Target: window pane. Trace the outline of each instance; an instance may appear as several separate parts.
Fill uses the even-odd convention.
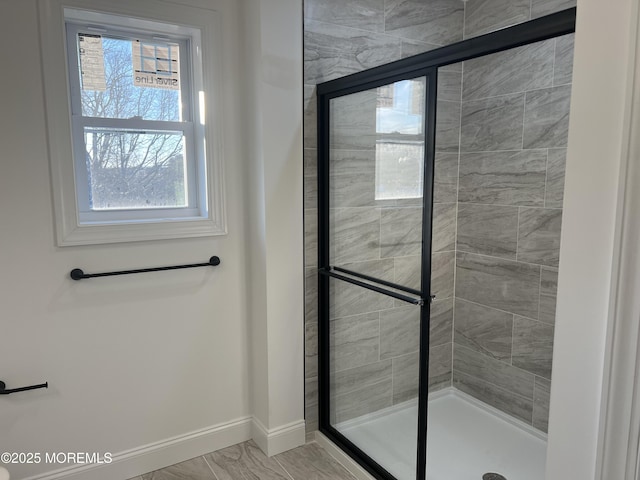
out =
[[[112,38],[86,34],[78,34],[78,44],[80,64],[82,116],[123,119],[136,118],[151,120],[181,121],[180,103],[179,49],[176,43],[147,43],[135,40]]]
[[[86,161],[89,184],[89,205],[92,210],[177,207],[187,207],[187,189],[183,132],[141,132],[85,128]]]

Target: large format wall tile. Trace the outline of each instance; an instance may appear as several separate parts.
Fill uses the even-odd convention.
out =
[[[445,204],[433,204],[433,221],[432,244],[432,252],[449,251],[455,249],[456,227],[456,203],[449,203]]]
[[[557,295],[558,275],[558,271],[555,269],[547,267],[541,267],[541,280],[540,303],[539,320],[549,324],[555,324],[555,319]]]
[[[434,202],[439,203],[455,203],[457,200],[458,172],[459,157],[458,153],[449,153],[437,152],[435,156],[434,191]]]
[[[455,252],[442,252],[432,254],[431,294],[436,295],[436,299],[439,300],[451,297],[454,293],[454,280],[455,258]]]
[[[461,72],[448,71],[444,70],[439,70],[438,75],[437,96],[439,100],[443,100],[457,102],[461,102],[461,90],[462,76]]]
[[[519,151],[472,153],[460,154],[459,202],[464,202],[509,205],[532,206],[542,206],[544,201],[545,183],[545,171],[547,155],[545,150],[535,150]]]
[[[515,260],[516,256],[518,227],[518,208],[490,205],[466,204],[460,203],[458,209],[457,238],[457,249],[462,251],[500,257]]]
[[[547,175],[545,197],[545,207],[552,208],[563,208],[563,196],[565,179],[566,149],[548,149]]]
[[[526,318],[515,316],[513,333],[514,339],[513,344],[512,361],[513,365],[522,369],[543,377],[549,379],[551,378],[554,328],[551,326],[538,321]]]
[[[304,148],[303,153],[303,169],[305,178],[310,177],[317,178],[317,148]]]
[[[377,204],[375,197],[375,168],[367,169],[363,168],[361,172],[357,173],[351,173],[340,175],[332,175],[330,178],[330,203],[332,208],[358,207],[373,206]],[[312,190],[304,198],[313,196]]]
[[[376,150],[376,109],[377,95],[375,90],[367,90],[360,92],[332,99],[330,109],[330,145],[332,149],[353,150]]]
[[[560,239],[562,219],[562,210],[558,209],[526,208],[520,208],[517,261],[519,261],[557,267],[559,261]]]
[[[337,318],[364,313],[373,312],[392,308],[394,303],[392,298],[382,294],[336,279],[330,279],[330,296],[331,300],[330,309],[330,318]],[[393,259],[387,259],[363,263],[356,265],[346,265],[346,268],[368,275],[378,278],[385,279],[393,278]]]
[[[305,267],[317,266],[317,220],[317,209],[304,209],[304,260]]]
[[[419,353],[415,352],[392,359],[393,369],[393,405],[418,397],[419,376]]]
[[[554,70],[554,85],[564,85],[572,82],[573,58],[575,34],[570,34],[556,39],[555,65]]]
[[[331,321],[330,329],[331,335],[331,356],[332,368],[338,371],[376,362],[379,358],[380,330],[379,312],[374,312],[335,319]]]
[[[433,44],[446,45],[461,40],[464,20],[464,2],[460,0],[431,0],[427,2],[418,0],[386,0],[385,5],[385,31],[397,36]]]
[[[469,38],[529,20],[530,10],[529,0],[467,0],[465,12],[465,25],[464,34],[465,38]]]
[[[436,143],[435,148],[437,152],[459,152],[460,123],[460,114],[461,109],[460,102],[454,102],[439,100],[437,104],[436,133]]]
[[[335,415],[335,421],[340,422],[352,419],[391,406],[392,402],[392,391],[391,360],[384,362],[379,362],[335,373],[332,377],[333,382],[331,390],[334,396],[332,400],[332,411]]]
[[[456,273],[456,296],[473,302],[483,304],[498,309],[537,319],[538,311],[540,272],[540,267],[511,261],[465,253],[458,253]]]
[[[522,124],[524,109],[524,94],[513,94],[504,96],[472,101],[462,102],[461,139],[461,151],[466,152],[505,150],[514,150],[522,148]]]
[[[531,8],[532,18],[536,18],[558,12],[566,9],[571,8],[576,6],[576,0],[531,0]]]
[[[507,389],[501,388],[477,378],[463,373],[454,369],[453,374],[453,386],[462,391],[482,401],[527,423],[531,423],[533,404],[532,399],[518,395]]]
[[[380,256],[383,258],[416,255],[421,254],[422,240],[422,208],[416,207],[406,207],[402,208],[382,208],[379,227],[380,243]],[[356,241],[357,244],[362,241],[361,239]]]
[[[435,301],[431,304],[430,325],[430,339],[429,337],[430,348],[452,342],[453,314],[453,298]]]
[[[375,172],[376,164],[375,149],[363,150],[344,150],[332,148],[330,152],[330,175],[356,175],[362,172]]]
[[[380,313],[380,359],[386,359],[418,351],[419,347],[420,317],[420,308],[416,306],[412,305],[411,306],[395,308]]]
[[[532,398],[534,389],[534,375],[525,371],[462,346],[454,344],[453,369],[473,377],[478,378],[526,398]]]
[[[540,148],[555,148],[567,146],[571,89],[571,86],[561,86],[526,93],[526,107],[524,121],[524,132],[523,147],[527,149]]]
[[[440,48],[440,45],[412,40],[404,39],[403,38],[401,46],[401,54],[402,58],[410,57],[419,54],[439,48]]]
[[[421,277],[421,255],[413,255],[415,256],[400,257],[394,258],[394,282],[400,285],[418,290],[420,289]]]
[[[317,178],[314,176],[305,176],[303,180],[304,189],[305,193],[304,198],[304,209],[313,209],[317,208]]]
[[[436,391],[451,385],[452,365],[452,343],[446,344],[431,348],[429,352],[429,392]]]
[[[356,29],[308,20],[305,24],[304,41],[304,84],[316,84],[360,71],[395,60],[400,59],[400,52],[401,40],[390,36],[371,33]]]
[[[552,87],[554,75],[554,53],[555,41],[553,39],[470,60],[464,62],[464,74],[463,97],[464,101],[475,99],[522,92],[530,90]]]
[[[546,432],[548,431],[549,406],[550,400],[550,391],[551,381],[538,377],[536,377],[535,382],[533,404],[533,427]]]
[[[304,145],[305,148],[316,148],[317,144],[317,108],[315,86],[311,85],[304,85],[303,93],[304,93],[303,101],[304,111],[303,125]]]
[[[380,258],[380,208],[347,208],[333,210],[333,228],[331,232],[331,242],[335,250],[335,254],[332,259],[332,263],[339,264]]]
[[[313,323],[317,322],[318,316],[318,277],[317,268],[313,267],[309,268],[305,268],[305,323]]]
[[[318,330],[317,323],[307,323],[305,326],[305,378],[313,377],[318,375],[317,355],[318,341]]]
[[[456,298],[455,305],[455,322],[454,343],[468,348],[496,359],[510,362],[511,358],[513,319],[512,314],[462,300]]]
[[[348,1],[340,0],[309,0],[304,2],[304,18],[328,23],[378,32],[384,31],[384,0],[352,0]]]

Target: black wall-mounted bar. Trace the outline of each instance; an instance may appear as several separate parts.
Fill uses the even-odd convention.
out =
[[[48,388],[48,382],[43,383],[45,384],[40,384],[11,389],[6,389],[6,385],[4,381],[0,381],[0,395],[6,395],[19,392],[44,388]]]
[[[409,293],[420,297],[422,296],[422,292],[418,290],[407,287],[391,282],[380,279],[367,275],[363,274],[339,267],[331,267],[332,270],[348,274],[348,275],[358,277],[368,281],[376,283],[387,286],[391,288]]]
[[[83,270],[78,268],[71,270],[70,276],[73,280],[77,280],[100,277],[123,275],[150,272],[171,270],[210,266],[216,266],[220,264],[220,259],[216,256],[212,256],[207,263],[188,264],[184,265],[170,266],[150,268],[130,270],[99,273],[93,274],[85,274]]]

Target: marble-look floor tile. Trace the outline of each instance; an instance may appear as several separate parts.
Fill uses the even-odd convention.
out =
[[[545,202],[544,206],[548,208],[563,208],[565,176],[566,156],[567,148],[560,149],[548,149],[547,173],[545,197]]]
[[[534,375],[530,373],[510,365],[506,363],[476,352],[468,348],[454,344],[453,366],[454,370],[479,379],[492,384],[526,398],[532,399],[534,388]]]
[[[303,123],[304,147],[307,148],[317,148],[317,110],[315,85],[304,85],[303,94],[304,94],[303,101],[304,112]]]
[[[267,457],[252,440],[247,442],[235,445],[206,455],[205,458],[214,472],[217,480],[244,480],[249,479],[272,480],[290,480],[287,474],[275,459]]]
[[[575,33],[556,38],[554,78],[554,85],[564,85],[572,82],[573,61],[574,55],[574,43]]]
[[[462,75],[460,72],[446,71],[439,71],[438,74],[437,99],[442,100],[456,102],[460,102],[461,98]]]
[[[531,18],[536,18],[540,17],[561,11],[566,9],[571,8],[576,6],[576,0],[531,0]]]
[[[536,376],[535,383],[533,405],[533,426],[538,429],[546,433],[548,430],[549,408],[550,398],[550,393],[551,381]]]
[[[540,267],[491,257],[459,252],[457,257],[456,290],[457,297],[505,311],[532,318],[538,318],[538,312],[540,277]]]
[[[418,397],[419,375],[419,353],[415,352],[392,359],[393,373],[393,405]]]
[[[331,150],[376,150],[376,115],[377,95],[376,90],[372,89],[331,99],[329,112],[330,122],[329,142]]]
[[[546,150],[538,150],[472,153],[461,154],[460,159],[459,202],[463,202],[520,206],[543,206],[545,191],[545,173],[547,157]]]
[[[456,211],[457,213],[456,203],[449,203],[445,204],[433,204],[433,221],[432,244],[432,252],[450,251],[455,249],[456,227]],[[420,214],[423,212],[420,209]]]
[[[484,402],[523,421],[531,425],[533,405],[532,399],[518,395],[508,389],[504,389],[478,378],[465,374],[454,369],[453,374],[453,386],[458,389]]]
[[[385,5],[385,32],[400,37],[440,45],[446,45],[461,40],[464,18],[464,2],[460,0],[432,0],[428,2],[417,0],[386,0]]]
[[[436,300],[442,300],[453,296],[454,292],[455,253],[456,252],[441,252],[432,254],[431,292],[432,295],[436,295]]]
[[[501,28],[521,23],[529,20],[530,10],[528,0],[467,0],[465,12],[465,20],[464,37],[469,38],[494,31]]]
[[[518,227],[518,208],[492,205],[466,204],[462,203],[458,205],[457,238],[457,250],[515,260],[516,256]]]
[[[567,85],[540,90],[526,93],[526,106],[524,119],[523,148],[527,149],[567,147],[570,106],[571,86]]]
[[[464,74],[463,101],[515,93],[544,88],[552,86],[554,74],[554,54],[555,40],[549,40],[466,61],[464,65]]]
[[[461,105],[459,101],[454,102],[439,100],[437,104],[436,131],[436,141],[435,148],[437,152],[445,152],[456,153],[459,151],[460,133],[460,125]]]
[[[538,321],[516,316],[514,320],[512,361],[513,365],[536,375],[549,379],[551,379],[551,375],[553,348],[554,327]]]
[[[526,208],[520,208],[517,261],[557,267],[559,262],[561,228],[562,222],[562,210],[558,209]]]
[[[357,72],[396,60],[400,58],[401,40],[388,35],[382,35],[357,29],[308,20],[305,22],[304,43],[304,82],[311,85],[323,82]]]
[[[380,208],[343,208],[331,210],[333,228],[330,234],[330,239],[335,251],[331,261],[336,264],[369,260],[380,258],[380,236],[381,232],[380,219]]]
[[[416,207],[406,207],[402,208],[382,208],[381,212],[379,229],[380,241],[380,257],[384,258],[417,255],[421,253],[422,241],[422,208]]]
[[[437,152],[435,156],[434,191],[434,202],[439,203],[453,203],[457,202],[458,168],[458,161],[459,157],[458,153],[449,153]]]
[[[331,359],[333,368],[337,371],[343,370],[375,362],[379,360],[380,331],[379,312],[369,313],[334,319],[330,325],[330,333]]]
[[[328,454],[316,443],[310,443],[275,456],[276,459],[284,468],[294,480],[356,480],[350,473]]]
[[[454,343],[499,360],[511,362],[513,320],[513,315],[481,305],[468,302],[460,299],[456,299],[455,308],[455,322]]]
[[[453,297],[442,300],[436,300],[431,304],[430,319],[430,336],[429,338],[430,348],[452,342],[453,316]]]
[[[412,305],[411,306],[395,308],[391,310],[380,312],[380,359],[387,359],[414,352],[419,350],[420,316],[420,308],[416,306]]]
[[[461,152],[471,152],[503,150],[517,150],[522,148],[522,124],[524,112],[524,94],[514,94],[480,100],[467,101],[462,103],[461,135]]]
[[[377,32],[382,32],[384,28],[384,0],[353,0],[346,2],[343,0],[313,0],[304,2],[304,18],[339,25]]]
[[[541,267],[541,283],[539,315],[539,320],[546,323],[553,325],[555,324],[555,319],[557,295],[558,275],[557,269],[546,267]]]
[[[197,457],[190,460],[173,465],[166,468],[142,475],[142,480],[218,480],[203,457]]]
[[[452,369],[452,344],[450,343],[434,347],[429,349],[429,393],[451,385]]]

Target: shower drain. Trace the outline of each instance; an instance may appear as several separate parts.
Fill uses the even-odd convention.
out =
[[[506,477],[497,473],[486,473],[482,476],[482,480],[506,480]]]

